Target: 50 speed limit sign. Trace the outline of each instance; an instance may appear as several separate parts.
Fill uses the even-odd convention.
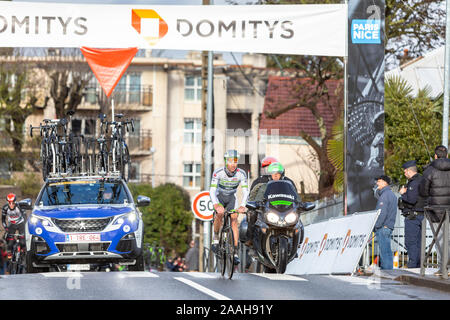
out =
[[[192,210],[196,218],[201,220],[204,221],[212,221],[213,217],[214,208],[210,196],[209,191],[203,191],[195,195],[194,199],[192,203]]]

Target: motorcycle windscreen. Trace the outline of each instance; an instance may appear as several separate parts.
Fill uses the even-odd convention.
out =
[[[280,181],[270,181],[267,186],[264,196],[264,198],[268,203],[270,205],[268,206],[280,211],[285,211],[291,209],[295,205],[298,200],[298,196],[291,182],[279,180]]]

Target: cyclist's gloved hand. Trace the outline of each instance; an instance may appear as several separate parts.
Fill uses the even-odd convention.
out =
[[[223,214],[225,210],[225,208],[220,204],[216,204],[215,203],[214,208],[218,214]]]
[[[241,214],[246,212],[246,207],[242,206],[237,209],[238,213],[242,213]]]

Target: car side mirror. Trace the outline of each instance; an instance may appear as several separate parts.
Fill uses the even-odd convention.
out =
[[[309,211],[315,208],[315,204],[312,202],[306,202],[302,203],[302,206],[305,211]]]
[[[24,199],[18,202],[19,207],[22,209],[27,210],[31,210],[32,208],[32,203],[31,199],[27,198],[28,199]]]
[[[151,200],[150,198],[145,196],[139,195],[137,198],[137,207],[142,207],[150,205]]]

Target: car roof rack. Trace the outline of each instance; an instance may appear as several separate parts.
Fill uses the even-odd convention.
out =
[[[100,173],[93,175],[84,174],[76,175],[72,175],[64,173],[55,174],[51,173],[49,175],[47,179],[47,181],[51,181],[72,180],[93,179],[101,179],[122,180],[119,170],[115,172],[108,172]]]

